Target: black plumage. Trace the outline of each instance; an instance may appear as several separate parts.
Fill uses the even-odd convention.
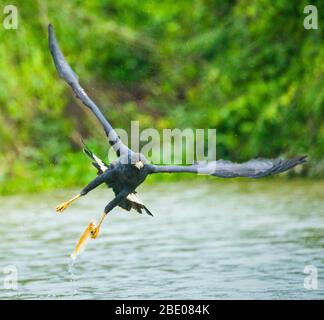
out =
[[[149,210],[142,202],[137,195],[136,190],[127,196],[124,200],[119,203],[120,207],[128,211],[132,209],[136,210],[138,213],[142,214],[143,209],[148,215],[154,216]],[[105,163],[90,150],[82,140],[84,147],[84,152],[93,160],[92,165],[98,170],[97,173],[99,176],[107,170],[111,170],[115,165],[113,162],[110,166]],[[113,191],[116,195],[123,189],[123,185],[118,184],[118,180],[109,182],[108,180],[106,183],[108,187],[113,189]]]
[[[94,165],[97,170],[98,176],[83,189],[80,194],[68,201],[57,207],[57,211],[61,212],[73,201],[79,197],[83,196],[104,182],[114,191],[115,197],[105,208],[105,214],[112,210],[116,205],[128,210],[134,209],[141,214],[143,210],[148,214],[153,215],[138,198],[135,189],[143,182],[149,174],[164,173],[185,173],[208,174],[214,176],[225,178],[243,177],[254,178],[258,178],[280,173],[288,170],[299,164],[306,162],[306,156],[296,157],[290,160],[278,159],[255,159],[240,164],[222,160],[206,163],[195,163],[189,166],[159,166],[149,164],[143,155],[134,152],[124,145],[113,128],[101,112],[97,106],[88,96],[80,85],[77,76],[66,61],[57,43],[53,28],[50,24],[48,28],[49,36],[49,46],[57,70],[60,76],[70,85],[76,96],[86,106],[92,111],[101,124],[108,138],[109,143],[117,154],[118,159],[108,165],[96,156],[90,149],[85,146],[84,151],[92,160]]]

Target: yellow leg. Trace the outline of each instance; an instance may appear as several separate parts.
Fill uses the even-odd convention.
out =
[[[93,229],[91,232],[91,238],[94,239],[98,236],[100,229],[101,225],[103,222],[103,221],[107,214],[105,212],[101,217],[101,218],[98,225],[94,228]]]
[[[77,195],[71,199],[65,202],[64,202],[56,207],[56,212],[61,213],[73,202],[80,198],[82,196],[79,194]]]

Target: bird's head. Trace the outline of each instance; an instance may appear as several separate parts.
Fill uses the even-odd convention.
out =
[[[138,153],[139,154],[134,154],[132,158],[132,163],[134,167],[138,170],[141,170],[144,166],[146,162],[146,160],[144,156],[142,154]]]
[[[139,160],[140,161],[138,161],[133,165],[139,170],[140,170],[144,167],[144,163],[143,162]]]

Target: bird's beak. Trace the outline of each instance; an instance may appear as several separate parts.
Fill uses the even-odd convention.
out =
[[[142,161],[139,161],[135,163],[135,167],[139,170],[142,168],[143,168],[144,165]]]

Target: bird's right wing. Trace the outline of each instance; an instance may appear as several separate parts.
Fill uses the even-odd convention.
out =
[[[205,174],[225,178],[243,177],[254,178],[258,178],[280,173],[288,170],[306,161],[306,155],[288,160],[280,159],[253,159],[243,163],[235,163],[223,160],[219,160],[206,163],[198,163],[188,166],[161,166],[151,165],[151,173],[188,173]]]
[[[98,107],[88,96],[84,90],[80,85],[77,76],[67,62],[63,54],[58,45],[52,25],[48,25],[48,33],[49,47],[57,70],[61,78],[62,78],[69,84],[76,95],[77,98],[81,100],[81,102],[91,110],[102,125],[107,136],[110,144],[119,157],[121,153],[127,153],[131,150],[122,143],[116,132],[104,116]]]

